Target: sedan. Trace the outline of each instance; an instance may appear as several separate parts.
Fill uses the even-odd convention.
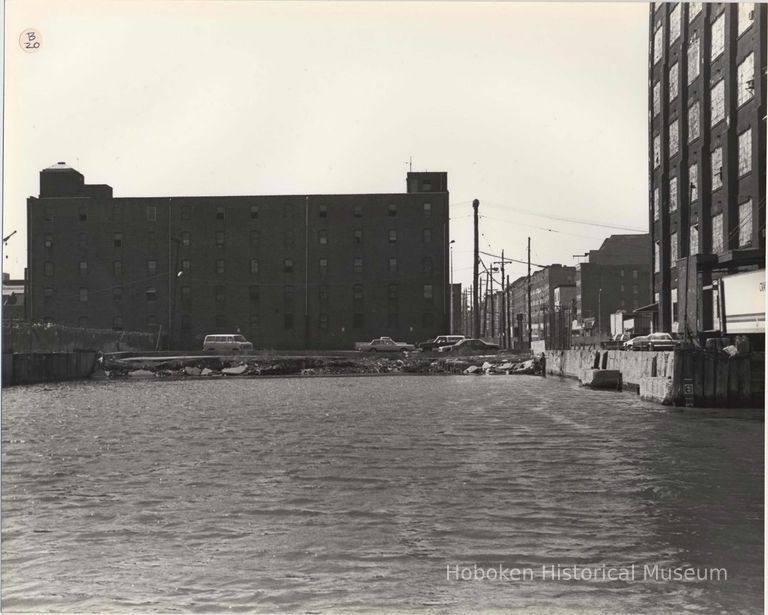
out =
[[[452,345],[439,348],[439,352],[449,352],[453,354],[475,354],[494,353],[499,350],[499,346],[496,344],[488,343],[480,339],[465,339]]]
[[[624,350],[630,351],[643,350],[647,345],[648,340],[648,336],[639,336],[629,340],[624,343]]]
[[[672,337],[670,333],[653,333],[647,337],[647,346],[651,351],[660,350],[673,350],[679,346],[680,342]]]

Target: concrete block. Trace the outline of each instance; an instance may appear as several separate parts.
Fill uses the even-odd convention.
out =
[[[620,371],[616,370],[611,370],[583,369],[580,378],[580,383],[584,386],[597,389],[603,389],[620,390],[622,385],[622,375]]]
[[[640,383],[639,391],[641,398],[646,401],[650,401],[670,406],[673,402],[673,379],[664,377],[645,377],[640,379]]]

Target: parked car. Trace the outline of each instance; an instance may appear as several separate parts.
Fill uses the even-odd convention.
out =
[[[631,351],[643,350],[647,346],[648,336],[638,336],[629,340],[624,343],[624,350]]]
[[[403,352],[415,350],[415,347],[411,344],[400,342],[396,342],[389,337],[383,337],[379,338],[375,338],[368,343],[356,343],[356,349],[362,352]]]
[[[417,348],[422,351],[429,351],[438,350],[440,347],[452,345],[467,338],[462,335],[441,335],[433,339],[417,344]]]
[[[240,334],[216,334],[214,335],[206,335],[203,344],[203,351],[207,352],[226,353],[235,354],[253,352],[253,344]]]
[[[496,344],[488,343],[480,339],[474,339],[470,338],[459,341],[455,344],[439,348],[439,352],[449,352],[453,354],[475,354],[494,353],[499,350],[499,346]]]
[[[647,336],[647,348],[654,351],[659,350],[673,350],[680,345],[680,341],[668,333],[658,332],[660,333],[653,333]]]

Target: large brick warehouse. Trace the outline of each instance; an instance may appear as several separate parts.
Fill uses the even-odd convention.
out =
[[[449,227],[447,174],[443,172],[408,172],[406,193],[262,196],[115,198],[109,185],[86,185],[82,174],[61,162],[40,172],[40,196],[28,198],[28,319],[68,325],[157,332],[166,346],[176,349],[200,349],[205,334],[241,331],[258,348],[351,348],[354,342],[382,335],[413,342],[448,331],[448,245]]]

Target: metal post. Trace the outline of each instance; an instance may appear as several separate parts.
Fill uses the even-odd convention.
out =
[[[169,196],[168,203],[168,287],[168,294],[167,298],[168,310],[168,332],[167,349],[171,350],[172,334],[172,303],[173,281],[174,274],[172,264],[172,245],[171,236],[172,238],[171,223],[172,218],[171,213],[171,199]]]
[[[531,309],[531,272],[530,249],[530,237],[528,237],[527,258],[527,309],[528,321],[527,325],[528,339],[529,350],[531,348],[532,336]]]
[[[473,277],[473,338],[480,338],[480,323],[479,300],[479,222],[478,218],[479,200],[473,200],[474,218],[474,254]]]

